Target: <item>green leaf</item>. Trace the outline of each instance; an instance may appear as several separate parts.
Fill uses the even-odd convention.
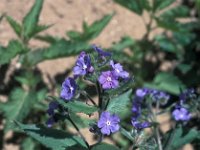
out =
[[[68,41],[64,39],[60,39],[54,43],[49,47],[47,48],[30,51],[31,52],[27,53],[26,58],[31,65],[35,65],[40,62],[45,60],[58,58],[72,56],[79,54],[82,50],[88,51],[87,50],[91,47],[86,44],[87,43],[79,42],[74,42]],[[23,64],[23,61],[22,62]]]
[[[93,145],[91,150],[118,150],[120,149],[114,146],[106,143],[101,143],[99,144]]]
[[[21,38],[22,30],[22,28],[20,24],[11,17],[10,16],[6,16],[6,18],[8,22],[17,35],[17,36]]]
[[[176,1],[172,0],[154,0],[153,3],[153,5],[154,11],[161,10],[169,6]]]
[[[78,136],[74,136],[61,130],[47,128],[43,126],[39,125],[27,124],[29,125],[22,124],[18,122],[17,121],[17,126],[22,130],[28,135],[35,139],[45,146],[53,150],[70,150],[74,148],[74,147],[78,148],[76,149],[87,150],[87,147],[83,140],[79,137]]]
[[[14,90],[13,90],[10,95],[8,102],[0,104],[0,109],[3,113],[5,115],[6,119],[5,131],[9,130],[11,126],[10,121],[15,121],[13,120],[21,121],[28,115],[32,108],[34,103],[37,101],[36,94],[33,92],[29,92],[29,93],[23,90],[23,89],[18,88]]]
[[[125,93],[118,96],[110,100],[110,101],[108,105],[106,110],[110,112],[111,113],[116,114],[120,116],[122,115],[122,110],[123,110],[127,109],[127,105],[128,107],[131,103],[130,96],[132,92],[132,90],[130,90],[126,92]]]
[[[185,89],[185,86],[180,79],[176,76],[170,73],[162,72],[163,73],[158,73],[154,79],[152,83],[147,83],[146,82],[145,87],[158,89],[159,90],[163,90],[176,95],[180,94],[180,89]]]
[[[9,63],[16,55],[21,53],[25,51],[23,48],[22,44],[18,41],[17,40],[13,40],[11,41],[10,41],[7,47],[8,48],[2,47],[0,45],[0,65]]]
[[[53,25],[39,25],[35,27],[34,31],[31,35],[31,37],[34,36],[39,33],[46,30],[52,26]]]
[[[31,9],[25,17],[24,16],[23,23],[24,35],[27,39],[31,37],[31,36],[34,32],[37,27],[40,13],[42,8],[43,2],[43,0],[35,0],[35,2]]]
[[[118,52],[122,52],[124,49],[129,47],[133,45],[135,42],[131,37],[123,37],[119,42],[113,45],[111,49],[114,51]]]
[[[113,14],[109,14],[111,15],[107,15],[102,18],[102,19],[95,21],[92,25],[88,26],[84,21],[83,26],[83,31],[84,29],[83,33],[80,33],[75,31],[71,31],[67,32],[68,37],[72,40],[77,41],[88,41],[93,39],[97,37],[108,24],[112,18],[113,16]]]
[[[125,129],[121,127],[120,130],[121,134],[123,135],[131,141],[134,141],[134,139],[131,133],[129,132]]]
[[[70,111],[77,113],[83,113],[89,115],[99,110],[98,109],[98,108],[94,106],[91,106],[79,101],[70,101],[66,103],[64,100],[60,99],[59,98],[58,103],[59,103]]]
[[[140,0],[114,0],[115,2],[132,11],[139,15],[141,15],[143,11],[143,8],[140,3]]]
[[[189,11],[188,7],[181,5],[178,6],[170,9],[169,9],[163,12],[160,17],[161,17],[167,20],[173,20],[179,18],[189,17],[189,15],[190,11]]]
[[[46,42],[50,44],[53,44],[62,39],[58,37],[54,37],[50,35],[46,35],[42,36],[38,35],[34,37],[36,39],[41,41]]]
[[[177,66],[177,70],[178,68],[181,72],[181,73],[185,74],[192,69],[192,65],[188,64],[180,64]]]
[[[26,138],[22,141],[21,150],[33,150],[37,149],[36,145],[38,144],[34,143],[36,142],[32,140],[34,139],[32,139],[28,137],[29,138]]]
[[[163,35],[158,35],[154,37],[154,39],[156,43],[161,49],[162,50],[167,52],[176,53],[178,52],[178,48],[176,46],[176,42],[175,44],[172,40],[167,37]]]
[[[164,150],[178,149],[182,147],[186,144],[191,143],[194,139],[198,138],[198,137],[200,133],[195,129],[191,129],[188,131],[184,131],[184,130],[181,126],[179,127],[169,131],[165,136],[164,139]]]

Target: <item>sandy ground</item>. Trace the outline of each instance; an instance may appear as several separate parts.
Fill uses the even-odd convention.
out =
[[[45,0],[43,9],[40,18],[40,24],[55,24],[44,33],[57,36],[66,36],[66,31],[75,30],[82,31],[82,22],[85,21],[90,24],[94,21],[99,19],[108,14],[115,12],[115,15],[109,24],[105,29],[100,35],[100,36],[90,43],[94,43],[103,47],[108,47],[114,42],[118,42],[122,36],[129,35],[135,39],[139,39],[145,34],[146,30],[144,24],[144,19],[147,23],[149,21],[147,13],[144,13],[143,18],[116,4],[111,0],[53,0]],[[23,17],[33,4],[34,0],[0,0],[0,14],[5,13],[11,16],[15,19],[21,22]],[[75,58],[71,57],[69,58],[65,58],[48,61],[43,62],[38,65],[42,72],[46,74],[47,73],[53,76],[58,73],[62,73],[63,72],[74,64]],[[7,22],[4,19],[0,25],[0,42],[2,45],[6,45],[10,39],[16,38],[16,36]],[[18,150],[18,147],[11,145],[6,145],[5,150]],[[34,47],[43,46],[42,44],[35,41],[31,41],[31,46]],[[169,124],[162,128],[165,132],[169,128]],[[165,121],[169,119],[168,117],[163,117],[160,119]],[[155,30],[153,35],[160,32],[160,30]],[[85,134],[88,131],[84,131]],[[185,148],[188,150],[190,148]]]

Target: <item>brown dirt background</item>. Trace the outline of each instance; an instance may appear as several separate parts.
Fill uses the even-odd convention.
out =
[[[109,24],[97,38],[91,42],[103,47],[107,47],[111,46],[113,42],[118,42],[122,36],[128,35],[136,39],[140,39],[145,34],[146,30],[144,23],[149,21],[148,15],[145,11],[143,17],[139,16],[120,6],[116,4],[111,0],[45,0],[40,18],[40,24],[55,24],[50,28],[42,34],[48,34],[61,37],[66,36],[66,31],[72,30],[81,31],[82,29],[82,22],[85,21],[89,24],[101,18],[105,15],[115,12],[115,15]],[[33,4],[35,0],[0,0],[0,14],[5,13],[13,18],[19,22],[21,22],[22,18],[26,14]],[[44,74],[48,74],[51,76],[64,72],[67,69],[71,68],[75,61],[75,57],[68,57],[70,58],[65,58],[46,61],[42,62],[38,66]],[[7,45],[10,39],[17,38],[12,29],[4,19],[0,25],[0,43],[3,45]],[[162,116],[159,120],[164,123],[161,127],[163,131],[167,131],[171,126],[167,123],[170,117],[166,116]],[[17,150],[20,148],[18,146],[9,144],[4,147],[5,150]],[[44,44],[36,41],[31,41],[30,45],[33,47],[39,47],[44,46]],[[158,29],[153,32],[151,35],[152,36],[162,31]],[[186,150],[190,150],[190,144],[183,149]],[[89,131],[83,131],[86,136]],[[92,139],[89,139],[90,143],[92,143]]]

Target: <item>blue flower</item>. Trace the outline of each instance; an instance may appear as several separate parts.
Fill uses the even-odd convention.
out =
[[[104,59],[106,57],[111,57],[111,53],[110,52],[106,52],[104,51],[100,48],[95,45],[92,45],[93,49],[98,53],[99,57]]]
[[[186,90],[182,92],[179,96],[180,102],[183,103],[188,99],[192,99],[192,98],[196,97],[194,90],[195,89],[186,89]]]
[[[117,115],[113,114],[112,116],[109,112],[104,111],[106,112],[102,112],[99,120],[97,124],[97,126],[101,129],[101,133],[106,135],[110,135],[110,134],[118,131],[120,127],[119,125],[120,119]]]
[[[191,116],[190,112],[185,108],[183,107],[179,107],[175,109],[172,113],[173,116],[176,121],[186,121],[190,120]]]
[[[48,128],[51,128],[56,121],[55,120],[53,116],[51,117],[47,120],[46,124]]]
[[[47,111],[47,112],[49,115],[50,116],[54,115],[54,110],[57,109],[59,104],[55,101],[53,101],[49,103],[49,107]]]
[[[138,130],[143,130],[141,129],[147,128],[151,126],[151,123],[147,121],[143,122],[141,122],[135,121],[134,117],[131,121],[134,128]]]
[[[64,99],[65,100],[71,100],[74,96],[76,91],[77,85],[74,79],[70,77],[68,77],[68,79],[67,77],[63,83],[62,82],[62,87],[60,95],[60,97]]]
[[[81,53],[78,58],[76,62],[76,64],[74,68],[73,67],[73,72],[75,76],[79,76],[86,75],[88,73],[90,73],[94,71],[94,69],[91,65],[91,61],[90,56],[85,53],[86,52],[81,52]]]
[[[110,66],[112,67],[114,75],[117,77],[121,77],[121,78],[125,79],[129,77],[129,73],[123,70],[123,68],[121,64],[119,63],[114,64],[113,60],[110,61]]]
[[[114,75],[112,71],[105,71],[104,73],[103,71],[98,79],[99,83],[101,84],[103,89],[113,89],[118,87],[119,83],[116,76]]]

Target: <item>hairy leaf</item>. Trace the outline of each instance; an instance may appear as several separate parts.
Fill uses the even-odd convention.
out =
[[[20,121],[22,121],[28,114],[30,112],[33,105],[37,100],[36,93],[32,92],[29,93],[20,88],[16,88],[18,89],[13,90],[11,94],[10,95],[8,102],[0,104],[0,109],[3,113],[5,116],[7,120],[6,119],[5,131],[9,130],[11,124],[10,123],[10,122],[15,120]]]
[[[99,110],[98,109],[97,107],[88,105],[83,102],[77,101],[70,101],[66,103],[65,101],[61,99],[62,100],[58,100],[59,103],[70,111],[78,113],[83,113],[89,115]]]
[[[120,116],[122,115],[122,110],[123,110],[127,109],[127,105],[128,107],[131,103],[130,96],[132,92],[132,90],[130,90],[126,92],[125,93],[118,96],[110,100],[110,101],[108,105],[106,110],[110,112],[111,113],[116,114]]]
[[[24,35],[26,38],[30,38],[34,32],[37,27],[40,13],[42,8],[43,2],[43,0],[35,0],[35,2],[31,9],[25,17],[24,16],[23,23]]]
[[[3,47],[0,46],[0,65],[9,63],[16,55],[21,53],[24,52],[24,49],[22,45],[19,41],[15,40],[11,40],[8,45],[7,48]]]
[[[154,0],[153,3],[153,5],[154,11],[161,10],[169,6],[176,1],[172,0]]]
[[[173,94],[177,94],[176,95],[180,94],[180,89],[184,89],[185,87],[185,86],[180,79],[176,76],[170,73],[163,72],[158,74],[157,74],[152,83],[146,83],[145,86],[150,88],[154,88],[159,90],[163,90]]]
[[[86,150],[87,148],[86,144],[84,143],[83,139],[77,136],[74,136],[61,130],[47,128],[43,126],[39,125],[27,124],[27,125],[17,122],[17,126],[27,134],[33,138],[38,141],[45,146],[53,150],[70,150],[74,148],[75,147],[78,149]]]
[[[22,26],[16,21],[11,17],[10,16],[6,16],[6,18],[8,22],[19,38],[20,36],[21,38],[22,30]]]
[[[83,25],[83,29],[84,29],[83,33],[80,33],[75,31],[71,31],[67,32],[67,34],[71,40],[78,41],[88,41],[93,39],[98,36],[107,25],[109,23],[113,16],[113,14],[112,14],[104,16],[101,20],[95,21],[92,25],[88,26],[84,21]]]
[[[123,0],[114,0],[115,2],[123,6],[124,7],[125,7],[130,10],[138,14],[139,15],[141,15],[143,11],[143,8],[140,3],[141,0],[125,0],[127,1]]]
[[[77,55],[78,54],[82,51],[85,50],[87,51],[90,46],[89,47],[86,43],[80,42],[74,42],[68,41],[64,39],[60,39],[47,48],[30,51],[26,56],[26,60],[27,58],[30,64],[31,62],[31,65],[35,65],[40,62],[48,59],[52,59],[64,57]]]
[[[91,150],[118,150],[120,149],[114,146],[106,143],[101,143],[99,144],[93,145]]]

